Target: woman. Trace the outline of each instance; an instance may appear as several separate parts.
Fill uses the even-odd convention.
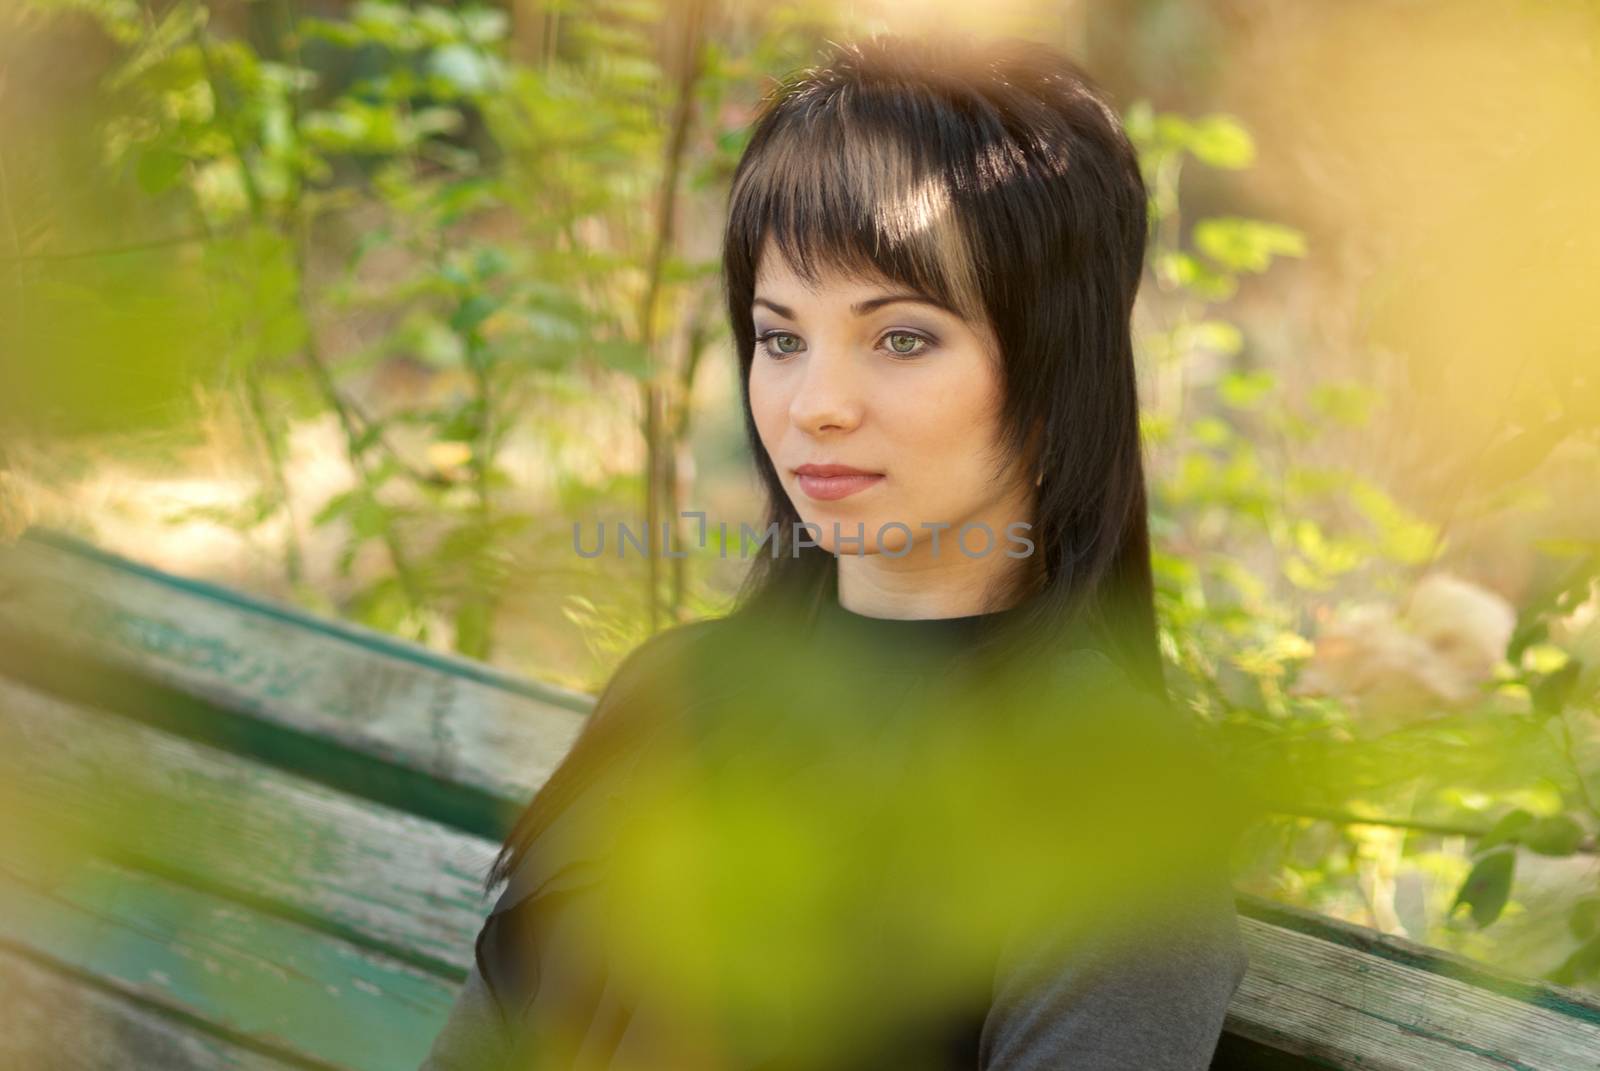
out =
[[[1233,826],[1204,751],[1166,704],[1156,639],[1130,318],[1145,256],[1146,194],[1135,153],[1101,93],[1059,52],[1019,40],[977,45],[879,35],[784,81],[767,100],[734,177],[723,253],[728,312],[740,359],[747,432],[767,498],[772,546],[759,550],[734,613],[659,633],[627,658],[604,690],[578,742],[509,835],[487,885],[506,887],[477,940],[475,968],[424,1069],[470,1068],[1207,1068],[1246,962],[1221,859]]]

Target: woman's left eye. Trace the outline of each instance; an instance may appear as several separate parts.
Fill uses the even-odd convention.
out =
[[[896,357],[905,357],[918,356],[932,346],[931,341],[917,334],[896,331],[888,333],[884,338],[890,353]]]

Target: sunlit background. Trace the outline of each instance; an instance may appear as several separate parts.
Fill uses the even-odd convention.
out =
[[[679,522],[686,560],[586,559],[573,552],[573,525],[660,523],[696,509],[715,522],[760,522],[715,260],[727,183],[761,92],[832,39],[932,27],[1032,37],[1063,47],[1108,89],[1142,153],[1155,221],[1137,320],[1164,652],[1175,697],[1273,806],[1234,848],[1235,887],[1564,984],[1600,990],[1600,204],[1600,8],[1590,2],[1219,0],[964,3],[512,2],[501,4],[6,0],[0,10],[0,536],[53,528],[160,569],[295,605],[567,688],[591,692],[652,631],[726,610],[744,565]]]

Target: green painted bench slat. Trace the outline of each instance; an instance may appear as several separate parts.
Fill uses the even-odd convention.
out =
[[[192,885],[223,888],[241,899],[287,913],[451,977],[463,977],[471,962],[471,940],[489,905],[480,895],[481,881],[496,844],[114,716],[107,716],[0,678],[0,782],[13,796],[6,809],[14,822],[57,824],[87,849]]]
[[[39,650],[52,646],[65,657],[92,649],[99,659],[199,699],[215,709],[247,715],[261,726],[281,728],[496,799],[522,800],[547,778],[571,745],[593,700],[581,693],[520,679],[472,661],[440,654],[358,626],[334,622],[211,584],[177,578],[92,548],[75,539],[35,528],[10,547],[0,548],[0,639]],[[33,659],[17,656],[2,668],[14,674],[30,674]],[[269,748],[283,744],[260,732],[237,742]]]
[[[145,1068],[163,1071],[289,1071],[293,1066],[201,1030],[57,968],[0,946],[0,1027],[0,1067],[25,1071],[48,1068],[52,1071],[104,1071],[111,1068]]]
[[[107,987],[165,1011],[175,1020],[197,1020],[210,1025],[205,1032],[243,1039],[280,1058],[353,1071],[386,1071],[415,1066],[448,1012],[457,983],[298,924],[251,909],[235,901],[96,858],[77,856],[67,865],[40,867],[37,853],[17,859],[9,842],[0,853],[0,940],[31,949],[75,971],[96,977]]]

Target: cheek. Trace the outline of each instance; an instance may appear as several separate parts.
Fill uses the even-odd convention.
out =
[[[762,443],[770,451],[781,437],[787,417],[789,402],[782,389],[781,381],[764,370],[760,363],[752,364],[748,385],[751,411]]]
[[[960,368],[921,384],[918,389],[893,392],[885,420],[904,474],[908,477],[906,484],[938,498],[967,497],[984,489],[973,485],[988,482],[987,461],[997,429],[998,402],[996,385],[991,376],[977,368]]]

